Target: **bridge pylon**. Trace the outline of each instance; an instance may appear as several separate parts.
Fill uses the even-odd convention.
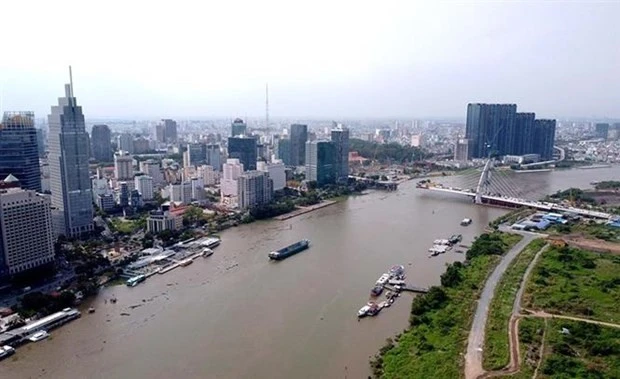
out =
[[[493,166],[493,159],[489,158],[485,164],[477,186],[474,200],[476,204],[482,204],[482,197],[484,189],[490,184],[490,171]]]

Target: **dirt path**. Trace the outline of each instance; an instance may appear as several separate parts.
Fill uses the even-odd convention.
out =
[[[526,309],[523,310],[528,313],[522,316],[527,317],[553,318],[570,320],[600,325],[610,327],[616,328],[620,328],[620,324],[617,324],[600,321],[582,318],[548,313],[542,310],[538,311]]]

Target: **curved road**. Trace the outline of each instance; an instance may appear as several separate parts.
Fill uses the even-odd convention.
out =
[[[487,280],[478,302],[473,321],[469,335],[467,349],[465,357],[465,379],[474,379],[485,373],[482,366],[482,354],[485,336],[485,329],[488,317],[489,307],[497,285],[503,275],[510,264],[519,253],[534,239],[541,237],[538,233],[518,232],[524,237],[507,252]]]

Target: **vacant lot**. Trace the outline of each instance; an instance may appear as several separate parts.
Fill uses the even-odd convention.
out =
[[[555,247],[550,249],[542,255],[528,283],[523,301],[523,307],[555,313],[615,323],[620,323],[620,262],[620,256],[595,253],[570,247]]]

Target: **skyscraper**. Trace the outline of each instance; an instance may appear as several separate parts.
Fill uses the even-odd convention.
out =
[[[133,182],[134,178],[133,161],[133,157],[127,154],[123,151],[117,152],[114,157],[114,169],[115,179],[119,182],[124,181]],[[129,189],[133,189],[133,185],[129,187],[132,187]]]
[[[135,184],[135,189],[139,192],[142,197],[142,200],[149,201],[153,199],[153,180],[150,176],[146,175],[139,175],[141,176],[136,176],[134,180]]]
[[[278,158],[283,161],[285,165],[290,166],[291,164],[291,142],[289,138],[282,138],[278,140],[278,147],[277,145],[278,153]]]
[[[126,152],[130,154],[134,154],[134,136],[129,133],[123,133],[119,135],[117,140],[118,144],[118,150]]]
[[[247,125],[242,119],[238,118],[232,122],[231,127],[231,137],[244,136],[246,135],[247,131]]]
[[[34,126],[34,112],[5,112],[0,127],[0,181],[11,174],[19,180],[23,188],[41,192],[41,173],[39,163],[39,155],[37,137],[37,131]]]
[[[220,146],[216,144],[211,144],[206,146],[206,164],[212,166],[214,170],[218,172],[222,170],[222,155]]]
[[[349,129],[342,127],[331,130],[331,140],[335,147],[336,151],[336,180],[340,182],[348,182],[349,168],[348,158],[349,150]]]
[[[334,143],[330,141],[310,141],[306,143],[306,179],[310,181],[315,181],[319,187],[328,184],[332,184],[336,182],[337,174],[337,151]]]
[[[469,156],[468,152],[469,146],[469,142],[467,139],[463,138],[459,138],[456,143],[455,145],[454,156],[454,160],[457,161],[467,161]]]
[[[49,198],[33,191],[14,187],[12,188],[0,188],[0,278],[32,269],[39,266],[52,263],[54,259],[52,224]],[[10,175],[5,181],[16,179]]]
[[[103,124],[98,125],[94,125],[91,132],[91,146],[92,144],[91,152],[94,159],[100,162],[111,162],[113,155],[111,144],[111,132],[108,126]]]
[[[533,141],[533,152],[540,155],[542,161],[553,160],[553,150],[555,138],[556,120],[548,119],[537,119],[534,124]]]
[[[599,138],[607,139],[608,137],[609,129],[610,125],[607,123],[597,123],[595,126],[596,137]]]
[[[93,214],[91,186],[88,163],[88,135],[85,130],[84,117],[81,106],[78,106],[73,93],[73,83],[65,85],[65,97],[59,98],[57,106],[52,106],[51,113],[48,117],[49,130],[49,156],[50,180],[52,195],[52,206],[63,215],[58,218],[54,217],[56,232],[68,236],[77,236],[84,232],[89,232],[93,230]]]
[[[273,194],[273,182],[267,172],[259,171],[248,171],[238,177],[238,193],[237,195],[239,208],[246,209],[262,205],[267,204],[272,200]]]
[[[531,154],[533,151],[533,134],[535,118],[535,113],[516,113],[515,147],[512,154],[517,155]]]
[[[290,152],[291,156],[290,165],[297,166],[301,166],[305,165],[305,155],[306,143],[308,140],[308,136],[307,125],[301,124],[291,124],[290,144]]]
[[[156,125],[156,138],[158,142],[165,143],[177,143],[177,124],[175,120],[169,119],[162,119],[160,124]]]
[[[207,149],[206,144],[202,143],[196,143],[194,144],[187,144],[183,159],[184,161],[184,167],[194,167],[205,163],[207,156]]]
[[[469,141],[469,158],[485,158],[492,154],[506,155],[514,153],[516,137],[515,133],[516,127],[516,104],[486,104],[474,103],[468,104],[466,130],[466,137]]]
[[[257,158],[257,141],[255,138],[241,137],[228,137],[228,154],[229,158],[234,158],[239,159],[245,169],[249,171],[252,170],[256,170]]]

